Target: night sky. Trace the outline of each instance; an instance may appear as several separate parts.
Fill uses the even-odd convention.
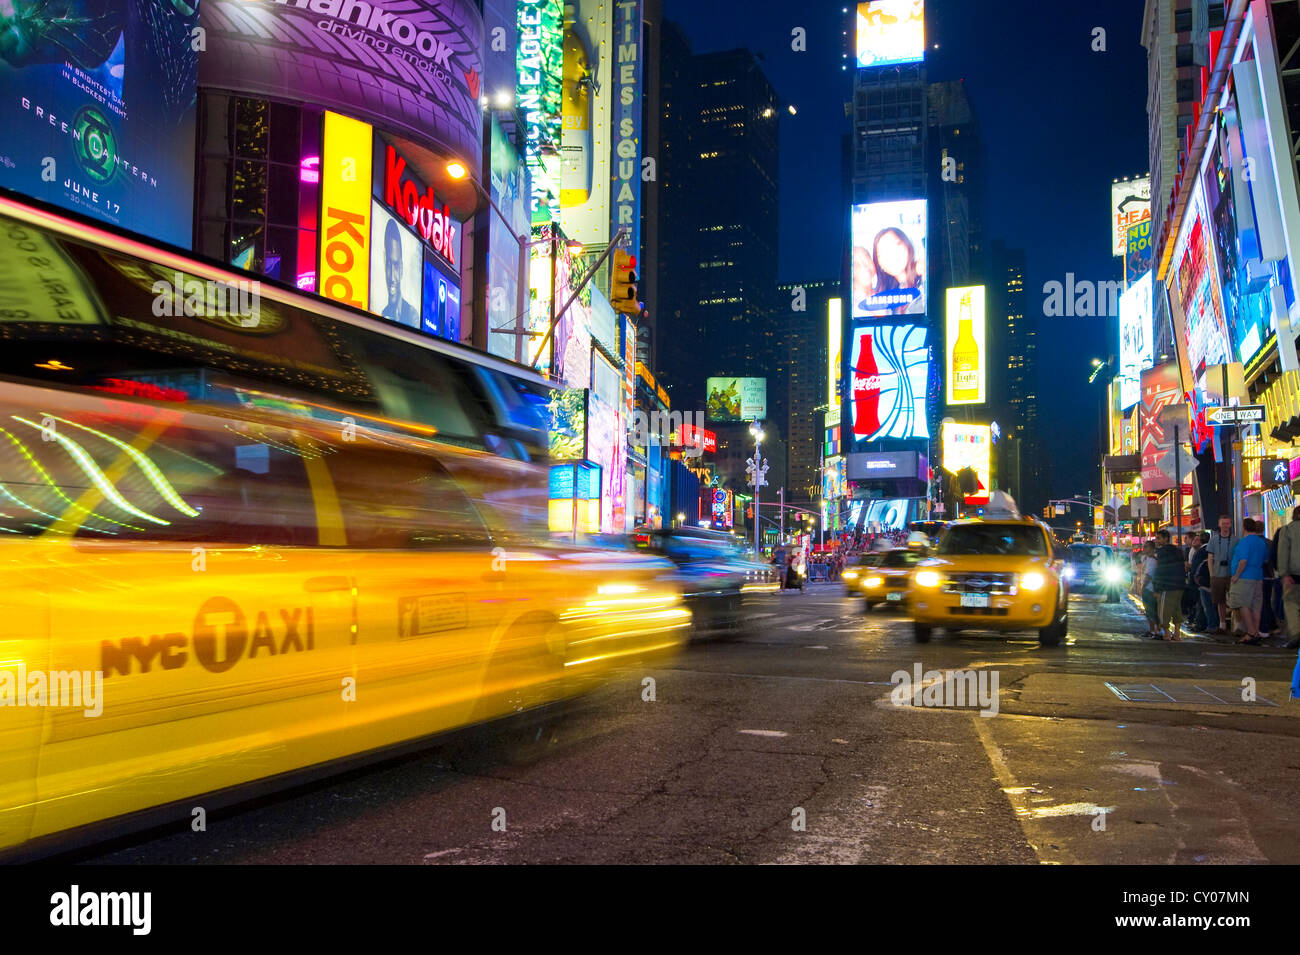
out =
[[[1111,179],[1148,172],[1146,58],[1140,42],[1141,0],[1099,0],[1083,5],[1017,0],[996,3],[965,0],[927,0],[927,69],[929,81],[964,79],[984,144],[984,225],[986,240],[1000,239],[1027,250],[1026,312],[1041,315],[1043,285],[1073,272],[1077,279],[1119,280],[1120,260],[1109,253],[1108,208]],[[850,76],[841,69],[843,4],[821,0],[800,5],[783,0],[666,0],[666,16],[683,26],[696,53],[744,46],[762,55],[765,72],[782,100],[796,105],[798,116],[783,118],[780,179],[781,209],[780,277],[783,282],[837,276],[840,251],[840,140],[849,127],[842,106],[851,96]],[[1039,413],[1045,454],[1055,462],[1053,496],[1083,493],[1098,486],[1103,386],[1086,384],[1092,357],[1106,357],[1109,322],[1099,318],[1039,318]],[[807,29],[807,53],[791,51],[791,30],[798,25]],[[1093,30],[1105,28],[1107,53],[1092,52]]]

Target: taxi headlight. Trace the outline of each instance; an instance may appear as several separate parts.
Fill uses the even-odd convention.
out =
[[[1106,568],[1104,575],[1106,581],[1111,583],[1118,582],[1121,578],[1121,572],[1119,568],[1114,566]]]
[[[847,571],[842,574],[843,579],[848,580],[856,580],[859,576],[858,572],[854,571]]]
[[[915,576],[915,581],[918,586],[930,588],[931,587],[938,587],[940,584],[940,575],[936,572],[927,570],[918,572]]]
[[[1046,582],[1044,577],[1041,573],[1035,572],[1031,572],[1021,575],[1020,584],[1021,589],[1028,591],[1036,591],[1042,589]]]
[[[882,576],[873,576],[865,579],[864,584],[867,588],[878,588],[883,586],[884,581]]]

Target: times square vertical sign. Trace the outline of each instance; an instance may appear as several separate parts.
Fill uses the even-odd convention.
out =
[[[563,43],[564,29],[562,0],[520,0],[518,7],[517,104],[524,118],[526,131],[525,158],[530,180],[529,206],[532,226],[542,225],[559,220],[560,166],[559,152],[562,120],[561,92],[563,73]]]
[[[641,123],[642,83],[643,79],[642,0],[617,0],[615,7],[614,34],[615,61],[614,66],[612,188],[611,233],[623,227],[628,231],[627,247],[633,255],[639,255],[640,245],[639,216],[640,207]]]

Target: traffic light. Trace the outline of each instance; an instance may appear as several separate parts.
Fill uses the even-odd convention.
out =
[[[636,258],[622,249],[616,249],[613,254],[610,289],[610,301],[617,312],[639,317],[642,309],[637,297],[637,276],[635,271],[637,264]]]

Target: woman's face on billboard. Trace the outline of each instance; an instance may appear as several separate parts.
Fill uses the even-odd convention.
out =
[[[880,238],[877,245],[877,257],[881,269],[896,278],[900,279],[906,275],[910,259],[910,252],[905,243],[893,232],[886,232]]]

